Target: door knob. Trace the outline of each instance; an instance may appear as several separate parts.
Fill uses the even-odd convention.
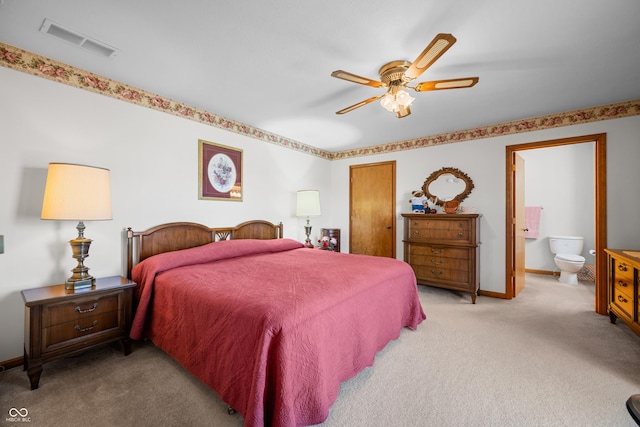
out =
[[[392,227],[389,225],[384,228],[388,229],[391,229]]]

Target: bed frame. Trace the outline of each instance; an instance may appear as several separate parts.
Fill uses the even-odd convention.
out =
[[[277,225],[263,220],[252,220],[240,224],[234,227],[212,228],[200,224],[189,222],[176,222],[159,225],[145,231],[137,232],[127,229],[127,277],[131,280],[131,271],[135,264],[149,257],[160,253],[185,249],[223,240],[240,239],[258,239],[263,240],[283,238],[283,223]]]

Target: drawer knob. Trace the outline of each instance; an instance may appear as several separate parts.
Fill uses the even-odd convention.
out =
[[[431,259],[431,262],[434,264],[442,264],[446,261],[442,260],[438,260],[440,261],[433,259]]]
[[[628,286],[627,283],[621,280],[619,280],[618,283],[618,285],[622,287],[626,287]]]
[[[431,253],[438,254],[442,253],[446,250],[442,249],[437,250],[432,248],[431,250],[433,252]]]
[[[620,264],[617,266],[619,271],[627,271],[627,267],[626,264]]]
[[[461,239],[463,238],[463,233],[461,232],[459,233],[458,234],[458,238]]]
[[[86,332],[91,330],[98,324],[98,320],[94,320],[91,326],[85,328],[81,328],[80,325],[77,325],[73,328],[77,331],[83,333],[81,332]]]
[[[436,272],[436,271],[432,269],[431,272],[431,273],[435,275],[439,275],[443,274],[443,271]]]
[[[79,313],[86,313],[94,311],[98,306],[98,304],[96,301],[92,306],[91,308],[85,309],[84,310],[79,307],[81,306],[78,306],[74,309]]]
[[[626,303],[628,300],[622,296],[620,295],[619,294],[617,298],[619,302]]]

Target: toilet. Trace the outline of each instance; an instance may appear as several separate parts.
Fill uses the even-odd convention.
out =
[[[585,263],[585,258],[581,255],[584,242],[584,238],[580,236],[549,236],[550,251],[555,255],[554,260],[556,265],[560,271],[559,283],[578,284],[577,274],[583,267]]]

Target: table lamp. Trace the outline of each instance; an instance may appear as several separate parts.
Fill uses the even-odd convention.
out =
[[[307,218],[305,228],[306,239],[305,242],[305,246],[311,248],[314,246],[311,242],[310,237],[312,227],[311,227],[309,219],[310,216],[317,216],[321,215],[319,194],[319,190],[299,190],[297,194],[296,217],[306,216]]]
[[[69,242],[71,246],[73,256],[77,261],[77,266],[71,270],[73,274],[65,282],[67,291],[92,287],[95,283],[95,278],[88,273],[89,268],[84,265],[84,261],[89,255],[89,248],[92,240],[84,237],[84,220],[112,220],[110,188],[110,173],[108,169],[83,165],[66,163],[49,163],[41,216],[43,220],[70,220],[79,221],[77,226],[78,236]]]

